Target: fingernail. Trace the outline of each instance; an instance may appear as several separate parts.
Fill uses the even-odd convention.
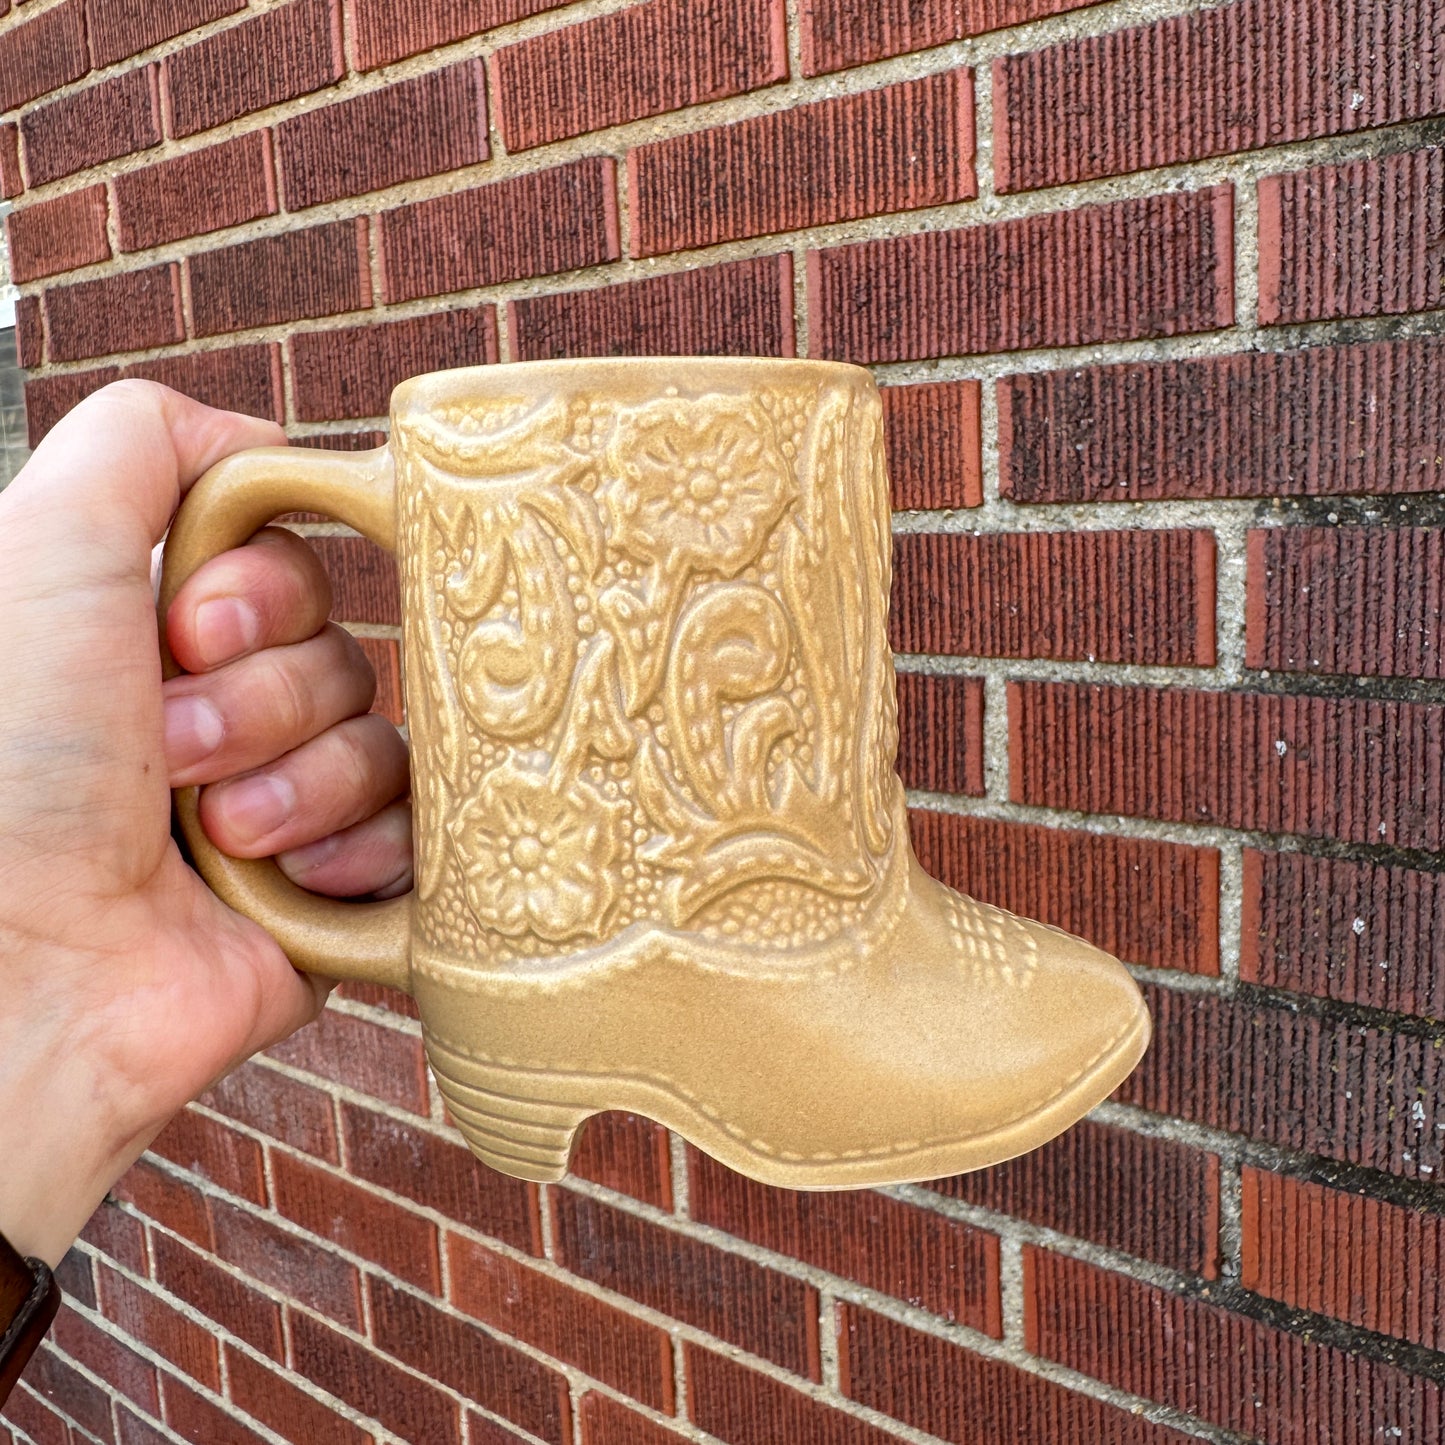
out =
[[[164,725],[164,746],[168,767],[173,773],[194,765],[210,755],[220,746],[224,733],[224,725],[218,710],[208,701],[198,696],[180,696],[165,700],[163,709]]]
[[[249,603],[234,597],[220,597],[201,603],[196,609],[193,623],[196,649],[206,665],[218,665],[252,649],[260,636],[259,617]]]
[[[296,803],[295,789],[288,780],[280,776],[263,774],[233,782],[225,787],[223,809],[228,827],[245,842],[254,842],[274,832],[292,816]]]

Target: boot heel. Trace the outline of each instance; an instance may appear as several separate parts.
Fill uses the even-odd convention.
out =
[[[474,1155],[502,1173],[537,1182],[558,1182],[564,1177],[581,1128],[592,1111],[583,1108],[530,1101],[500,1094],[437,1075],[437,1083],[452,1116]]]

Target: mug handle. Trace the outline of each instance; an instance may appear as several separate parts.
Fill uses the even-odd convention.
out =
[[[254,449],[230,455],[212,467],[194,484],[177,513],[165,544],[159,598],[160,635],[164,676],[173,677],[180,672],[165,643],[165,614],[183,583],[208,559],[241,545],[275,517],[291,510],[312,510],[336,517],[389,551],[396,552],[395,476],[388,447],[357,455],[276,447]],[[386,902],[346,903],[310,893],[292,883],[273,860],[240,860],[224,855],[209,839],[200,822],[197,786],[174,791],[175,809],[198,871],[221,900],[267,929],[296,968],[334,978],[373,982],[406,991],[409,980],[410,894]]]

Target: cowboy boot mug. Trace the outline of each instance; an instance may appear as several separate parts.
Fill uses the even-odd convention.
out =
[[[199,870],[222,899],[268,928],[299,969],[390,985],[416,997],[429,1060],[452,1116],[478,1158],[522,1179],[559,1180],[584,1120],[610,1108],[651,1116],[742,1174],[793,1188],[845,1188],[932,1178],[986,1166],[1044,1143],[1105,1097],[1139,1061],[1151,1029],[1138,987],[1118,961],[1074,936],[965,897],[930,878],[913,857],[896,757],[895,681],[886,633],[891,537],[880,396],[864,369],[815,361],[649,357],[529,363],[440,372],[403,382],[392,395],[390,444],[364,455],[262,448],[215,466],[185,499],[166,546],[162,609],[198,565],[293,508],[331,514],[398,555],[415,819],[415,891],[386,903],[325,900],[293,886],[273,863],[226,858],[201,831],[194,788],[176,801]]]

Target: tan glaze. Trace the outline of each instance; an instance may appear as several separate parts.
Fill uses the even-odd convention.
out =
[[[399,555],[417,854],[415,893],[381,905],[336,903],[295,889],[273,864],[227,859],[203,835],[192,789],[178,795],[179,814],[201,871],[219,896],[269,929],[299,968],[405,988],[418,1000],[430,1061],[452,1114],[477,1157],[523,1179],[561,1179],[582,1122],[603,1109],[633,1110],[659,1120],[732,1168],[774,1185],[828,1189],[920,1180],[983,1167],[1042,1144],[1110,1093],[1143,1055],[1151,1029],[1139,990],[1118,961],[1076,937],[960,895],[925,875],[912,853],[896,756],[895,680],[886,635],[891,529],[879,398],[869,373],[846,365],[801,361],[648,358],[516,364],[429,374],[396,388],[389,447],[358,456],[274,449],[237,455],[208,472],[185,501],[168,542],[161,607],[199,565],[292,508],[331,514]]]

